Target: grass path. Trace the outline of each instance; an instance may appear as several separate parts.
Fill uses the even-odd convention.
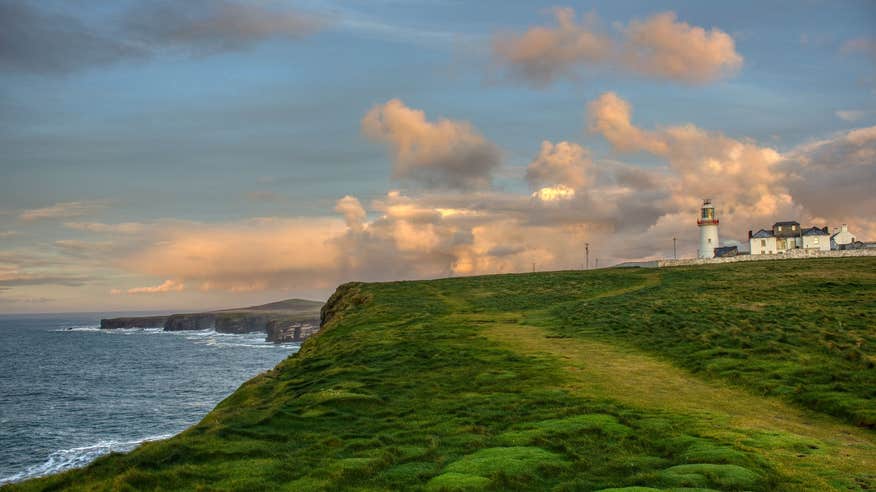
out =
[[[855,488],[869,490],[876,486],[876,436],[871,432],[834,421],[828,417],[796,408],[775,399],[755,396],[741,390],[702,380],[668,363],[634,350],[600,342],[576,338],[552,338],[541,328],[516,324],[498,323],[484,328],[484,335],[521,354],[547,356],[560,359],[566,370],[567,379],[556,382],[558,386],[574,393],[594,397],[604,397],[642,408],[662,410],[695,417],[698,433],[732,442],[740,449],[764,455],[783,474],[802,478],[801,488],[812,490]]]

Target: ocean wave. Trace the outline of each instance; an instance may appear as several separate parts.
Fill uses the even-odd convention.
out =
[[[50,331],[59,332],[71,331],[80,332],[97,332],[101,330],[99,325],[71,325],[65,327],[52,330]]]
[[[124,328],[104,329],[97,325],[75,325],[56,329],[49,331],[58,332],[97,332],[109,334],[122,335],[147,334],[155,334],[163,332],[163,328],[159,327],[155,328]]]
[[[162,434],[129,441],[109,440],[101,441],[92,445],[61,450],[51,453],[45,462],[31,466],[22,471],[6,477],[0,477],[0,485],[6,484],[57,473],[70,469],[85,466],[99,457],[112,452],[126,452],[145,442],[167,439],[174,434]]]
[[[193,343],[221,348],[226,347],[237,347],[252,348],[297,350],[301,344],[289,343],[291,344],[276,344],[265,340],[265,334],[262,332],[256,332],[239,334],[231,333],[223,333],[211,330],[184,331],[171,332],[182,336]]]

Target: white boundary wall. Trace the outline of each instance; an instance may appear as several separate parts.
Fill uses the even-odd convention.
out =
[[[657,260],[654,262],[658,268],[668,267],[702,265],[740,262],[749,261],[758,261],[791,259],[814,258],[856,257],[867,256],[876,256],[876,249],[836,250],[825,251],[815,250],[794,249],[784,253],[776,254],[754,255],[742,255],[733,257],[704,259],[697,258],[670,260]]]

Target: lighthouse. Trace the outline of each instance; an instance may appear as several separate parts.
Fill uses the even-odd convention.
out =
[[[703,203],[697,223],[700,230],[700,245],[698,253],[699,258],[714,258],[714,249],[719,246],[718,226],[719,222],[714,207],[711,202],[711,199],[705,199]]]

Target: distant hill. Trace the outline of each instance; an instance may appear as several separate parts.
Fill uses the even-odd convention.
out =
[[[326,304],[321,332],[275,368],[245,383],[198,424],[172,439],[144,444],[129,454],[108,456],[83,469],[11,486],[10,490],[469,490],[727,490],[775,491],[875,490],[876,472],[876,258],[792,260],[664,269],[612,269],[472,277],[413,282],[343,284]]]
[[[307,312],[318,312],[323,305],[323,302],[300,299],[289,299],[281,301],[273,302],[261,305],[242,308],[235,308],[216,311],[214,312],[241,311],[284,311]]]

